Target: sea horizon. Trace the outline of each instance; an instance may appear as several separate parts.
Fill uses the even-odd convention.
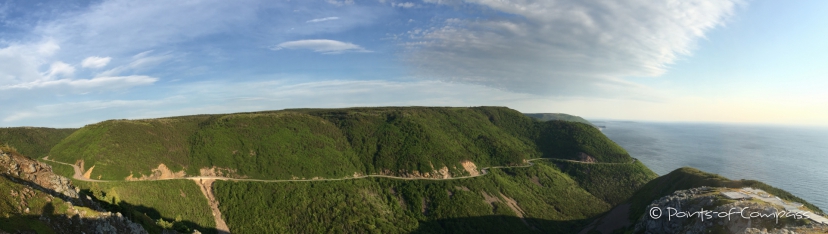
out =
[[[733,180],[745,179],[762,181],[772,186],[783,189],[823,209],[828,211],[828,199],[820,187],[828,184],[828,158],[825,154],[828,150],[828,128],[784,125],[713,123],[667,122],[614,120],[589,120],[596,125],[605,126],[602,132],[659,175],[663,175],[682,167],[693,167],[707,172],[721,175]]]

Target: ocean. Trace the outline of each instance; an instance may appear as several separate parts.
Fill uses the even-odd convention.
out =
[[[589,120],[595,124],[606,127],[603,131],[605,135],[626,149],[633,157],[637,158],[652,170],[660,175],[666,174],[678,168],[686,166],[721,175],[731,179],[751,179],[761,181],[778,188],[783,189],[819,207],[828,213],[828,128],[792,127],[753,125],[696,123],[666,123],[598,120]]]

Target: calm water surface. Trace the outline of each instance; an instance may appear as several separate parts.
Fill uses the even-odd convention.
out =
[[[828,128],[787,127],[771,126],[688,123],[665,123],[594,120],[594,124],[606,126],[603,132],[611,139],[623,147],[634,157],[638,158],[652,170],[662,176],[680,167],[689,166],[734,179],[751,179],[758,180],[783,189],[816,205],[824,211],[828,211]]]

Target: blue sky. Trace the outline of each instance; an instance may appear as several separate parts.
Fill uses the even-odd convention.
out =
[[[483,105],[506,106],[525,112],[563,112],[591,118],[661,121],[688,121],[828,125],[828,31],[828,16],[820,11],[828,8],[826,1],[773,1],[699,0],[677,1],[478,0],[368,1],[344,0],[310,1],[139,1],[105,0],[99,1],[5,1],[0,4],[0,126],[78,127],[108,119],[129,119],[298,108],[324,108],[362,106],[476,106]]]

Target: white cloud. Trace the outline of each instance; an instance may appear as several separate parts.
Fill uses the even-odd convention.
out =
[[[144,1],[140,4],[127,0],[109,0],[91,4],[89,7],[76,12],[67,12],[55,20],[38,23],[33,32],[36,34],[52,36],[64,42],[72,42],[72,47],[80,47],[78,51],[95,51],[99,53],[103,52],[114,55],[152,48],[157,46],[189,40],[203,36],[223,32],[230,32],[256,20],[259,3],[241,4],[222,1],[180,1],[170,2],[159,0]]]
[[[327,54],[336,54],[346,52],[372,52],[365,49],[360,46],[350,43],[333,40],[321,39],[311,39],[309,40],[302,40],[292,41],[281,43],[276,46],[271,48],[272,50],[291,49],[305,49],[312,50],[316,52]]]
[[[52,42],[44,42],[46,43],[24,44],[14,44],[4,48],[0,49],[0,85],[5,85],[41,79],[42,75],[37,69],[42,65],[48,64],[48,58],[38,52],[38,48],[42,47]]]
[[[58,61],[51,64],[49,69],[45,75],[46,79],[53,79],[59,75],[68,76],[72,75],[75,71],[74,67],[68,64],[64,63],[60,61]]]
[[[92,57],[88,57],[82,61],[82,67],[89,68],[100,68],[104,67],[110,62],[112,58],[110,57],[106,57],[90,56]]]
[[[56,52],[60,49],[60,46],[53,39],[49,39],[42,43],[41,43],[37,46],[37,50],[40,55],[49,56],[53,55]]]
[[[402,3],[392,3],[393,8],[394,7],[407,8],[415,7],[417,5],[411,2],[404,2]]]
[[[29,90],[33,89],[50,88],[57,88],[63,90],[73,90],[77,92],[85,92],[101,90],[110,90],[127,88],[136,86],[151,85],[159,79],[157,78],[146,76],[122,76],[120,77],[98,77],[90,79],[70,79],[48,80],[40,80],[12,85],[0,86],[0,90],[25,89]]]
[[[611,93],[623,93],[643,87],[623,79],[627,77],[660,76],[679,56],[690,55],[695,42],[713,28],[722,25],[739,3],[735,0],[652,1],[630,0],[597,2],[573,0],[468,0],[467,2],[520,17],[492,17],[481,19],[448,19],[442,27],[425,28],[420,31],[414,30],[408,35],[411,40],[404,43],[407,49],[405,60],[423,77],[437,77],[444,80],[481,84],[515,91],[543,94],[575,96],[607,95]]]
[[[354,3],[354,1],[352,0],[327,0],[328,3],[331,4],[338,6],[349,5],[353,5]]]
[[[319,18],[306,21],[306,23],[314,23],[328,21],[333,20],[337,20],[340,18],[338,17],[327,17],[323,18]]]
[[[173,103],[179,101],[182,97],[173,97],[157,100],[99,100],[72,102],[65,102],[57,104],[49,104],[37,106],[20,111],[16,111],[2,119],[3,122],[13,122],[23,120],[40,119],[53,117],[57,118],[109,109],[119,109],[122,111],[126,109],[151,108]],[[79,127],[77,126],[68,126],[71,127]]]
[[[132,71],[136,71],[151,67],[160,64],[165,61],[172,59],[173,55],[166,53],[158,55],[151,55],[154,51],[145,51],[132,56],[132,62],[125,65],[118,66],[100,73],[96,76],[118,76],[125,72]]]

